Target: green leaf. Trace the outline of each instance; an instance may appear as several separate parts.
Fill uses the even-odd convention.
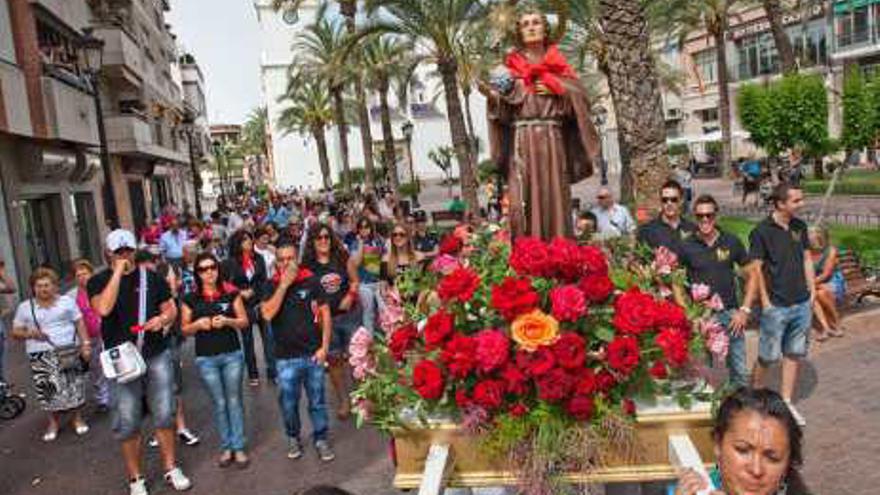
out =
[[[600,326],[594,329],[594,333],[597,338],[605,342],[610,342],[614,340],[615,332],[611,327],[605,326]]]

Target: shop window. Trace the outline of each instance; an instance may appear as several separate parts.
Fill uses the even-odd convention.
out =
[[[767,32],[758,35],[746,37],[736,42],[737,58],[739,62],[738,69],[739,80],[746,80],[779,72],[778,52],[771,34]]]
[[[20,218],[24,232],[26,254],[31,271],[40,267],[50,267],[63,277],[69,260],[65,259],[62,250],[61,236],[64,231],[63,226],[60,198],[57,194],[41,198],[29,199],[20,202]]]
[[[859,7],[851,8],[835,14],[835,33],[837,46],[842,48],[867,42],[870,37],[870,22],[869,13],[870,5],[864,5]]]
[[[80,256],[87,259],[97,266],[102,265],[101,246],[99,237],[100,233],[93,193],[83,193],[75,193],[70,197],[71,209],[73,213],[75,230]]]
[[[717,60],[716,53],[714,48],[710,48],[696,53],[693,56],[693,62],[698,75],[700,78],[702,84],[712,84],[717,82]]]

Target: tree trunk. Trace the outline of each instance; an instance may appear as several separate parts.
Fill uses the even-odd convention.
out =
[[[375,186],[372,137],[370,122],[370,117],[366,101],[366,96],[363,84],[360,78],[354,77],[354,84],[358,109],[358,116],[364,161],[366,190],[369,194],[375,191]],[[340,0],[340,11],[345,19],[346,29],[349,34],[354,34],[357,28],[355,20],[357,9],[357,4],[356,0]]]
[[[437,65],[438,69],[441,74],[444,90],[449,124],[452,141],[459,167],[462,195],[471,212],[479,212],[479,205],[477,191],[477,183],[470,157],[468,137],[460,101],[457,74],[457,63],[452,57],[438,60]]]
[[[782,22],[783,14],[783,10],[780,0],[762,0],[763,7],[770,25],[772,33],[782,67],[782,73],[788,73],[795,72],[797,68],[796,60],[794,50]]]
[[[332,189],[332,180],[327,147],[325,130],[323,126],[312,126],[311,132],[317,143],[320,167],[323,179],[324,189]]]
[[[386,174],[390,175],[390,182],[393,195],[398,198],[399,180],[397,171],[395,146],[391,119],[390,108],[388,104],[388,94],[390,86],[387,80],[380,82],[379,87],[381,118],[381,125],[383,137],[383,143]]]
[[[349,150],[347,138],[348,132],[348,126],[346,122],[343,95],[343,87],[332,88],[333,96],[334,111],[338,136],[340,143],[340,150],[343,170],[342,179],[344,191],[351,192],[351,176],[349,156]]]
[[[600,23],[606,39],[608,75],[608,80],[618,125],[618,137],[622,163],[621,196],[624,202],[635,202],[639,208],[659,206],[659,188],[669,175],[669,168],[666,143],[665,126],[659,82],[651,54],[650,37],[640,0],[600,0],[599,9]]]
[[[471,154],[471,162],[477,167],[478,163],[479,153],[477,139],[474,128],[470,103],[470,98],[473,91],[469,88],[462,88],[463,101],[465,113],[467,128],[469,147]]]
[[[723,177],[728,175],[730,167],[732,140],[731,142],[731,117],[729,87],[729,76],[727,66],[727,61],[725,41],[725,29],[723,26],[714,36],[717,61],[717,67],[719,102],[719,117],[721,128],[721,137],[722,141],[720,163],[719,167]]]

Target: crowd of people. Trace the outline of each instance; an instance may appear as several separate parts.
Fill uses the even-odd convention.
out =
[[[85,436],[90,429],[82,413],[89,389],[97,409],[111,411],[132,495],[147,494],[142,461],[142,422],[150,413],[155,430],[149,443],[158,447],[166,482],[177,491],[193,486],[177,462],[176,444],[195,445],[201,440],[187,427],[182,398],[181,348],[188,339],[194,342],[194,363],[213,408],[214,424],[220,440],[216,462],[219,467],[249,466],[242,387],[275,384],[289,459],[305,455],[300,400],[304,389],[311,426],[311,444],[321,461],[333,461],[325,383],[329,380],[342,421],[351,415],[346,353],[351,336],[358,327],[378,332],[380,315],[398,275],[421,267],[439,253],[441,238],[429,227],[425,211],[402,211],[390,193],[377,200],[363,195],[341,202],[331,193],[317,197],[290,195],[243,195],[201,220],[170,208],[139,234],[115,229],[106,238],[107,269],[97,273],[87,260],[73,262],[75,288],[61,295],[58,274],[47,268],[36,269],[29,279],[31,297],[15,310],[11,336],[25,341],[37,400],[49,417],[43,440],[50,443],[58,437],[64,414],[70,414],[74,433]],[[586,243],[620,237],[671,250],[687,270],[690,283],[707,285],[722,300],[717,319],[729,329],[731,341],[727,364],[732,385],[762,388],[768,367],[782,360],[781,412],[772,397],[742,396],[737,408],[770,409],[772,416],[804,426],[805,420],[792,403],[798,368],[808,349],[813,311],[819,324],[818,340],[842,335],[837,304],[844,284],[836,265],[838,254],[822,229],[810,229],[796,216],[803,205],[803,192],[796,186],[781,183],[773,192],[773,212],[752,231],[748,248],[718,225],[719,204],[708,194],[693,199],[692,221],[684,216],[685,189],[672,179],[659,188],[659,215],[640,226],[605,186],[598,190],[594,208],[572,212],[576,236]],[[102,355],[128,344],[135,344],[146,366],[142,377],[125,383],[105,378]],[[760,354],[754,370],[748,370],[744,332],[754,311],[760,310]],[[0,293],[15,292],[14,284],[0,271]],[[785,423],[788,438],[801,435]],[[259,340],[263,359],[256,358]]]

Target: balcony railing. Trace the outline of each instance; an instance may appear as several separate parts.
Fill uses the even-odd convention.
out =
[[[63,77],[57,73],[44,75],[42,79],[43,94],[47,121],[51,138],[87,144],[96,146],[99,142],[97,130],[97,124],[94,100],[86,80],[79,78],[65,72]]]
[[[171,128],[160,122],[151,122],[142,115],[134,114],[122,114],[105,117],[107,131],[108,145],[111,153],[115,154],[145,157],[187,164],[188,158],[171,134]]]

